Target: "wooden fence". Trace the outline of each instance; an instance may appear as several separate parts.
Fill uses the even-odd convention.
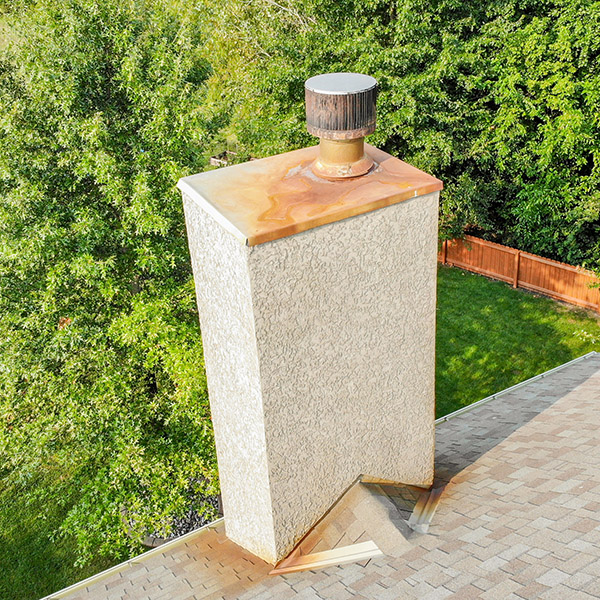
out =
[[[515,288],[519,287],[547,295],[556,299],[600,312],[600,289],[589,285],[600,281],[595,275],[583,269],[470,236],[466,236],[464,240],[455,240],[444,242],[438,257],[439,261],[510,283]]]

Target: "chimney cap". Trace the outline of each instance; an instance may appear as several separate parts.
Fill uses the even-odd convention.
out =
[[[340,72],[317,75],[310,78],[305,82],[305,88],[315,93],[339,95],[360,93],[372,90],[377,87],[377,80],[370,76],[357,73],[352,73]]]
[[[330,73],[312,77],[305,82],[306,115],[308,132],[318,137],[333,140],[349,140],[362,138],[375,131],[376,109],[377,80],[371,76],[355,73]]]

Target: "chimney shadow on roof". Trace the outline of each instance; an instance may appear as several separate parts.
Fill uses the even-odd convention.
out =
[[[532,420],[538,417],[588,379],[600,368],[600,354],[597,353],[581,361],[505,394],[469,411],[441,423],[436,432],[435,487],[443,486],[489,451]]]

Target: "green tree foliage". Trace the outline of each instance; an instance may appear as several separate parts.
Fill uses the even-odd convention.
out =
[[[61,503],[70,508],[61,532],[77,535],[83,560],[98,552],[121,556],[139,548],[139,538],[149,532],[168,532],[171,518],[187,510],[190,498],[216,492],[216,465],[181,202],[174,185],[179,177],[203,166],[203,139],[211,129],[200,113],[209,66],[200,54],[202,26],[198,11],[157,0],[54,0],[29,3],[11,23],[15,41],[2,55],[0,66],[0,419],[0,485],[28,489],[50,504]],[[198,512],[212,510],[203,500],[195,500]]]
[[[501,233],[508,241],[532,251],[558,258],[573,264],[586,263],[590,266],[600,267],[600,38],[600,3],[583,0],[560,0],[549,5],[546,12],[526,22],[507,23],[501,20],[488,26],[488,37],[493,40],[489,87],[496,109],[491,126],[480,135],[478,142],[483,157],[488,154],[501,178],[512,183],[504,197],[503,215],[506,222]]]
[[[477,228],[483,236],[572,263],[600,267],[600,95],[600,62],[599,58],[600,3],[583,0],[493,0],[487,3],[471,0],[317,0],[258,1],[228,0],[211,15],[209,47],[214,72],[209,82],[210,111],[224,123],[229,123],[227,134],[237,137],[244,155],[261,156],[311,143],[303,124],[303,82],[308,76],[329,71],[356,71],[372,74],[379,80],[378,129],[370,141],[444,180],[441,223],[444,236],[459,235],[465,226]],[[235,39],[235,56],[230,44]]]

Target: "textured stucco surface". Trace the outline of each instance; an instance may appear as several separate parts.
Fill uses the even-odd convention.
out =
[[[193,260],[228,535],[238,543],[271,563],[286,555],[296,543],[357,477],[364,475],[380,479],[427,486],[433,479],[434,428],[434,361],[438,192],[250,248],[243,245],[189,198],[185,198],[189,242]]]
[[[184,208],[198,303],[212,419],[214,428],[224,513],[228,515],[227,536],[258,556],[272,558],[274,545],[272,518],[258,361],[247,260],[247,249],[184,195]]]

